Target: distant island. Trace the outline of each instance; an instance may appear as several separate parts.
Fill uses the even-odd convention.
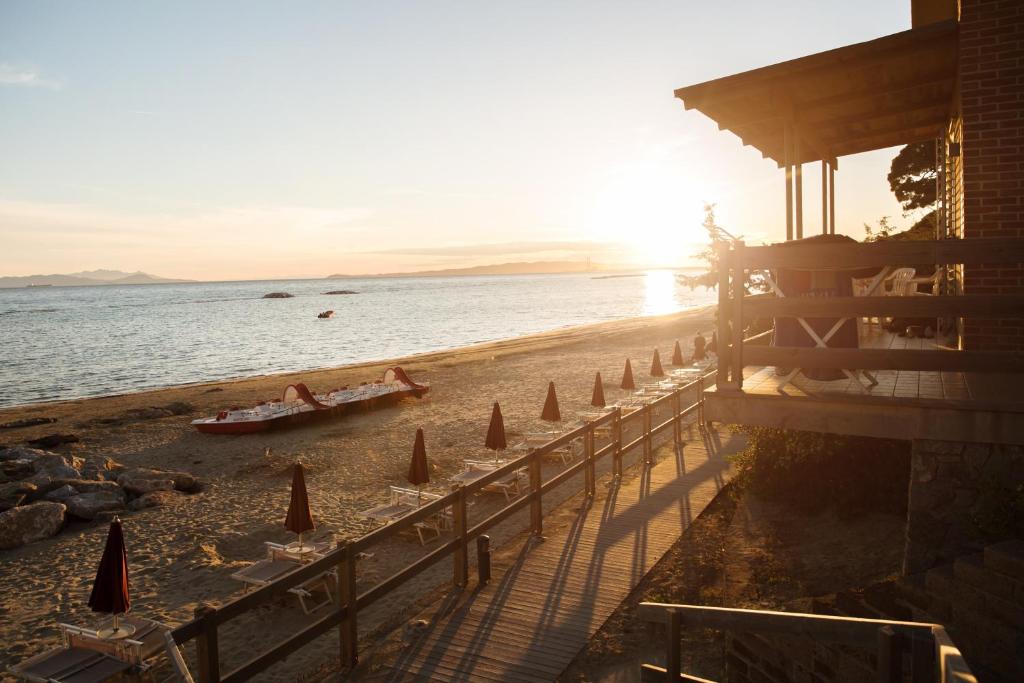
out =
[[[326,279],[404,277],[433,277],[487,275],[559,274],[566,273],[605,272],[629,269],[624,266],[613,266],[590,263],[586,261],[540,261],[538,262],[516,262],[459,268],[405,272],[384,273],[367,275],[331,274]]]
[[[12,276],[0,277],[0,288],[14,288],[60,286],[135,285],[142,284],[167,283],[183,283],[192,281],[154,276],[140,271],[132,273],[114,270],[101,269],[67,274],[57,274],[22,276]]]

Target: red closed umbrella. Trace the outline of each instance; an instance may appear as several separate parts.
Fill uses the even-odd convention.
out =
[[[507,446],[503,417],[500,408],[499,403],[495,401],[493,408],[489,426],[485,441],[485,447],[494,451],[496,460],[498,451],[506,450]]]
[[[592,398],[591,405],[597,407],[605,407],[606,403],[603,388],[602,378],[601,377],[600,372],[596,372],[595,381]]]
[[[293,468],[293,476],[290,501],[284,525],[286,529],[298,534],[298,546],[294,549],[298,552],[304,552],[312,549],[311,545],[307,547],[302,545],[302,533],[316,529],[311,513],[304,475],[304,467],[297,461]]]
[[[672,366],[680,366],[684,365],[684,360],[682,351],[678,340],[676,340],[673,351],[672,362]]]
[[[628,358],[625,363],[624,375],[620,386],[622,390],[627,390],[631,391],[636,389],[636,388],[631,367],[631,363]]]
[[[407,476],[407,480],[412,484],[416,486],[419,495],[422,485],[430,482],[429,470],[426,452],[423,432],[422,428],[418,428],[416,434],[413,452]]]
[[[122,638],[134,633],[135,627],[129,624],[119,625],[118,616],[130,611],[130,599],[128,577],[127,557],[121,521],[116,516],[111,523],[103,552],[89,599],[88,604],[93,611],[113,615],[113,628],[100,631],[107,638]]]
[[[661,377],[665,375],[662,366],[659,353],[657,349],[655,349],[651,368],[650,373],[652,377]]]
[[[559,422],[561,419],[559,407],[554,384],[552,380],[549,385],[545,402],[540,419],[551,422]]]

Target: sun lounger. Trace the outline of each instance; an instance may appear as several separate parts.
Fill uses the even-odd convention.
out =
[[[525,433],[521,442],[512,447],[512,450],[528,452],[542,447],[560,436],[562,432],[539,432],[537,433]],[[576,458],[580,449],[578,439],[573,441],[545,454],[545,457],[560,460],[563,464],[567,464]]]
[[[243,582],[245,592],[251,586],[261,587],[279,579],[296,570],[308,562],[322,557],[322,553],[329,545],[325,543],[318,544],[322,550],[318,553],[315,545],[313,551],[299,555],[288,550],[289,546],[267,543],[267,557],[231,575],[231,578]],[[310,579],[296,587],[291,588],[288,592],[296,596],[305,614],[311,614],[317,610],[332,603],[332,585],[336,585],[336,577],[333,571],[328,571]],[[314,592],[318,589],[322,590],[326,596],[324,600],[318,603],[310,603],[314,598]]]
[[[464,464],[466,469],[450,478],[452,482],[465,485],[477,480],[491,472],[505,465],[508,461],[499,460],[485,461],[465,460]],[[528,479],[525,468],[520,468],[493,482],[484,487],[484,491],[504,493],[506,500],[511,500],[512,496],[518,495],[523,489],[522,483]]]
[[[438,494],[422,492],[412,489],[390,486],[390,498],[389,502],[361,512],[362,516],[390,523],[414,511],[424,504],[442,498]],[[451,527],[451,514],[448,509],[441,513],[414,524],[421,545],[425,545],[424,532],[433,533],[435,537],[439,537],[443,531]]]

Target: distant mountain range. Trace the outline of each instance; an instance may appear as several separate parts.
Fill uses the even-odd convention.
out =
[[[327,279],[361,278],[372,277],[434,277],[480,275],[557,274],[561,273],[606,272],[626,268],[622,267],[590,263],[583,261],[540,261],[538,262],[515,262],[471,267],[409,272],[383,273],[372,275],[358,275],[336,274],[330,275]]]
[[[128,285],[162,283],[173,283],[190,282],[190,280],[171,279],[151,275],[140,271],[132,273],[114,270],[105,270],[101,269],[67,274],[59,274],[0,277],[0,288],[17,288],[43,286],[88,286],[111,285]]]

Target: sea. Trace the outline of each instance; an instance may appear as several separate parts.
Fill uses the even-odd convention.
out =
[[[127,393],[191,383],[316,369],[448,349],[595,322],[670,313],[714,303],[714,291],[680,285],[671,270],[609,275],[592,273],[544,275],[367,278],[0,289],[0,407]],[[271,292],[288,292],[293,298],[262,298]],[[320,320],[318,313],[333,309],[334,317]],[[351,290],[355,294],[327,295],[332,290]]]

